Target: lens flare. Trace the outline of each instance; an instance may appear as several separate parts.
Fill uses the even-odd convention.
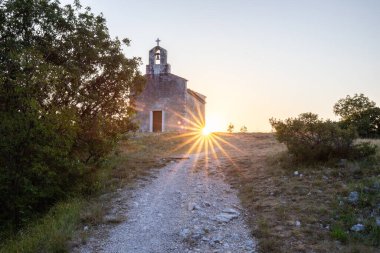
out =
[[[202,130],[201,132],[203,136],[207,136],[211,134],[211,131],[206,125]]]
[[[208,170],[209,162],[214,160],[218,165],[223,160],[227,158],[233,166],[239,167],[234,162],[229,154],[231,148],[244,155],[244,151],[235,146],[226,139],[223,133],[218,133],[217,130],[219,126],[217,120],[208,120],[207,126],[205,123],[202,111],[198,108],[190,110],[187,110],[187,117],[184,117],[176,112],[171,112],[180,118],[184,125],[183,132],[173,136],[169,137],[169,139],[176,138],[184,138],[184,140],[173,148],[169,153],[175,153],[182,149],[186,156],[192,154],[198,157],[203,156],[202,160],[204,161],[204,169]],[[200,163],[198,162],[196,158],[195,163]]]

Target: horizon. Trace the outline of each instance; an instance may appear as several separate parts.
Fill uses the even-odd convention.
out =
[[[358,93],[362,93],[380,105],[380,90],[377,86],[380,78],[380,35],[377,31],[380,24],[380,1],[348,1],[338,0],[326,2],[280,1],[194,1],[190,2],[150,1],[81,1],[82,7],[89,6],[95,14],[103,13],[111,36],[121,38],[128,37],[131,41],[131,46],[123,49],[127,57],[141,57],[143,63],[140,67],[141,73],[145,73],[149,50],[156,45],[155,40],[160,37],[160,45],[168,51],[168,62],[172,68],[172,73],[187,79],[189,88],[207,96],[206,113],[206,121],[213,131],[226,131],[228,124],[233,123],[237,132],[244,124],[250,132],[271,132],[269,117],[281,119],[295,117],[304,112],[313,112],[325,119],[337,120],[333,112],[333,105],[341,98]],[[60,2],[66,4],[74,2],[69,0]]]

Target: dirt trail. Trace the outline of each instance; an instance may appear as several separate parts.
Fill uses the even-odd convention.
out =
[[[118,196],[113,202],[114,210],[107,216],[110,222],[120,216],[127,216],[124,222],[107,228],[107,234],[99,227],[98,232],[88,239],[87,244],[75,250],[75,252],[142,252],[146,253],[153,252],[256,252],[256,241],[250,236],[250,232],[245,222],[245,212],[242,208],[236,193],[223,179],[223,175],[217,162],[202,155],[192,155],[187,158],[173,161],[165,167],[157,171],[156,178],[149,182],[140,181],[140,188],[135,190],[125,189],[119,191]]]

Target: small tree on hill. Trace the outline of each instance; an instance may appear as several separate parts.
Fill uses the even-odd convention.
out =
[[[230,122],[227,128],[227,132],[232,133],[234,130],[234,125],[231,123]]]
[[[244,125],[240,128],[240,132],[243,133],[247,133],[248,130],[246,126]]]

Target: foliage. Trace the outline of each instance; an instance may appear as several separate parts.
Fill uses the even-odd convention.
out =
[[[376,106],[375,102],[371,101],[368,97],[366,97],[362,94],[356,94],[352,97],[348,95],[344,98],[340,99],[334,106],[334,113],[342,118],[340,124],[343,128],[355,127],[360,137],[369,138],[380,137],[380,108]]]
[[[231,123],[230,122],[227,128],[227,132],[232,133],[234,130],[234,125]]]
[[[138,58],[127,59],[121,50],[122,42],[118,39],[110,39],[104,17],[92,14],[89,8],[82,9],[76,0],[75,6],[68,5],[61,7],[58,1],[46,0],[37,1],[29,0],[9,0],[0,4],[0,169],[0,226],[19,227],[34,214],[45,210],[54,202],[68,195],[73,188],[95,168],[94,163],[100,161],[112,148],[120,134],[137,128],[130,120],[134,112],[132,108],[134,96],[141,91],[144,81],[137,68],[141,62]],[[128,45],[128,39],[123,39],[124,44]]]
[[[352,129],[342,129],[334,122],[328,120],[324,121],[318,118],[318,115],[310,113],[305,113],[296,118],[289,118],[283,121],[274,119],[269,119],[272,126],[276,131],[275,135],[279,142],[285,143],[288,149],[289,153],[293,155],[297,160],[310,161],[315,161],[326,160],[330,158],[348,158],[353,151],[353,141],[356,136],[356,132]]]
[[[240,130],[241,133],[247,133],[248,130],[246,126],[245,125],[241,127]]]
[[[356,94],[352,97],[348,95],[347,94],[346,98],[339,99],[337,103],[334,106],[334,113],[339,116],[344,120],[348,119],[353,116],[351,115],[359,114],[371,108],[375,108],[375,102],[369,100],[369,98],[364,96],[364,94]]]

